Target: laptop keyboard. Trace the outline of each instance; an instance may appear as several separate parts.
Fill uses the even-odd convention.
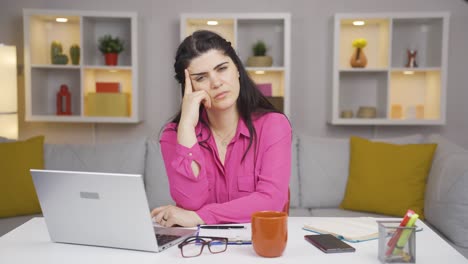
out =
[[[181,237],[176,235],[160,234],[156,234],[156,238],[159,246],[164,245],[170,242],[179,238]]]

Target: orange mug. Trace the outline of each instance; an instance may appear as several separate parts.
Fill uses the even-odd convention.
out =
[[[265,257],[278,257],[282,255],[286,246],[288,234],[287,227],[287,222],[288,216],[285,212],[265,211],[255,212],[251,217],[252,235],[252,244],[255,251],[258,255]]]

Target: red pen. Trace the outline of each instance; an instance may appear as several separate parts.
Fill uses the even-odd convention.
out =
[[[386,253],[386,256],[390,256],[394,250],[394,249],[401,234],[402,230],[403,229],[397,229],[392,237],[387,244],[388,248],[389,247]],[[399,227],[405,227],[411,217],[415,212],[413,210],[409,209],[406,213],[404,217],[400,223]]]

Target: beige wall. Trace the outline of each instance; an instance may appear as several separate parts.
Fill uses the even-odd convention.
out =
[[[136,125],[106,124],[81,124],[24,122],[24,97],[23,74],[19,78],[20,138],[27,138],[34,135],[45,134],[47,142],[58,143],[84,143],[118,141],[124,141],[136,137],[157,135],[161,127],[179,107],[179,89],[173,77],[173,57],[179,41],[179,14],[191,12],[290,12],[292,16],[292,58],[291,85],[292,107],[291,121],[296,132],[316,136],[345,137],[351,135],[388,137],[416,133],[439,133],[468,148],[468,43],[468,3],[462,0],[414,0],[410,1],[394,0],[330,0],[326,1],[306,0],[239,0],[235,1],[215,0],[177,0],[165,1],[137,0],[131,1],[97,0],[17,0],[15,1],[3,1],[0,11],[0,42],[18,46],[18,62],[23,62],[22,46],[23,42],[22,17],[22,8],[67,9],[114,11],[136,11],[139,16],[139,57],[140,83],[145,93],[144,110],[144,122]],[[327,94],[331,88],[332,26],[332,15],[338,12],[414,12],[417,11],[449,11],[451,15],[450,25],[447,112],[447,125],[439,127],[401,126],[331,126],[326,123],[326,113],[330,103],[327,99]]]

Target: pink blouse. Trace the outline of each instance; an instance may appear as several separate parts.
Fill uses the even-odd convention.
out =
[[[199,143],[189,148],[183,146],[177,143],[176,123],[169,123],[164,130],[160,140],[162,153],[169,181],[171,196],[178,206],[185,209],[194,211],[203,219],[206,224],[250,222],[252,212],[267,210],[281,211],[288,199],[288,191],[291,172],[291,152],[292,130],[289,122],[283,114],[275,113],[267,113],[253,121],[257,135],[257,145],[254,140],[251,147],[247,153],[245,159],[241,161],[249,142],[250,134],[246,125],[242,119],[239,120],[235,136],[228,145],[224,167],[220,161],[214,137],[210,133],[209,128],[199,123],[195,129]],[[198,177],[194,176],[191,166],[191,161],[196,161],[200,166],[200,171]]]

